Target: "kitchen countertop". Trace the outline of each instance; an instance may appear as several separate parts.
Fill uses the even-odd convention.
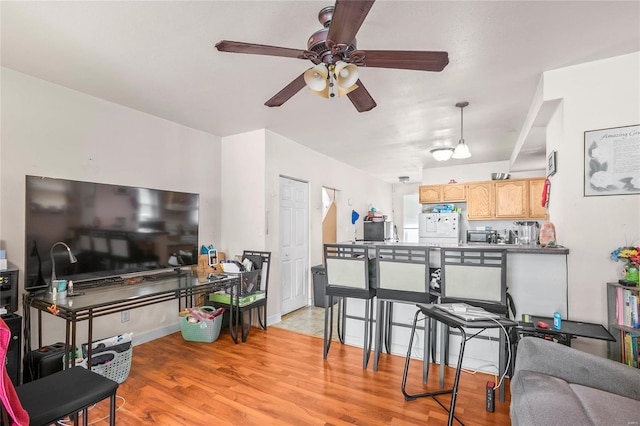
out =
[[[560,255],[565,255],[569,254],[569,249],[563,246],[547,247],[542,247],[538,245],[495,244],[491,244],[473,243],[469,244],[465,243],[455,244],[445,244],[431,243],[427,244],[421,243],[413,243],[386,241],[385,242],[375,241],[356,241],[357,244],[378,245],[392,245],[415,246],[424,246],[424,245],[438,249],[442,247],[480,248],[482,249],[489,248],[500,249],[504,248],[509,253],[539,254]],[[348,242],[344,242],[343,244],[354,244],[353,240]]]
[[[518,253],[541,254],[562,254],[564,255],[569,254],[569,249],[563,246],[548,247],[544,247],[537,245],[527,245],[505,244],[501,244],[459,244],[458,247],[470,247],[493,248],[506,248],[508,253]]]

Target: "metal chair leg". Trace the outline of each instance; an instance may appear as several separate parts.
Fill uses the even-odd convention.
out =
[[[373,370],[378,372],[379,356],[380,358],[382,340],[385,333],[384,328],[382,324],[385,309],[384,306],[385,301],[378,301],[378,305],[376,325],[376,336],[374,357],[374,361]]]
[[[343,344],[345,343],[346,317],[346,304],[347,302],[345,297],[340,297],[338,301],[338,309],[337,328],[339,341]]]
[[[391,345],[392,335],[393,327],[392,329],[393,313],[393,302],[386,302],[386,306],[389,308],[385,312],[385,324],[384,322],[385,330],[385,349],[388,354],[392,353],[391,352]]]
[[[325,306],[325,318],[324,341],[324,349],[323,358],[326,359],[330,348],[332,336],[333,328],[333,296],[328,296],[328,306]]]
[[[369,361],[372,339],[372,330],[370,320],[372,313],[372,303],[368,298],[365,302],[364,330],[363,361],[363,369],[367,370],[368,361]]]
[[[260,306],[256,308],[258,311],[258,317],[259,323],[262,329],[266,330],[267,328],[267,313],[266,306]]]

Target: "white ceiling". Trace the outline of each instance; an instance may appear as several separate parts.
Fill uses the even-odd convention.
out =
[[[420,182],[423,168],[506,160],[511,157],[542,72],[640,50],[640,1],[376,1],[357,35],[359,50],[443,50],[449,53],[450,64],[440,73],[388,69],[360,68],[360,78],[379,106],[368,112],[358,113],[347,98],[326,100],[303,89],[280,108],[267,108],[263,103],[313,64],[305,60],[218,52],[213,45],[222,39],[304,49],[309,35],[321,28],[317,13],[334,1],[175,1],[69,2],[1,1],[1,60],[3,66],[221,137],[266,128],[392,183],[402,174]],[[471,159],[435,163],[428,151],[437,146],[455,146],[460,136],[460,100],[471,103],[464,111],[464,137],[473,154]],[[539,130],[525,152],[534,154],[539,170],[545,167],[544,135]]]

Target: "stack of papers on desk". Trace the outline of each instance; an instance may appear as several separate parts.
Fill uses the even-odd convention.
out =
[[[481,308],[464,303],[451,303],[447,304],[436,304],[435,307],[444,311],[456,317],[466,321],[480,321],[487,320],[491,318],[499,318],[499,315],[487,311]]]

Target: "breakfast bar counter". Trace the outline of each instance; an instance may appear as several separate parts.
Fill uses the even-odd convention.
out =
[[[370,256],[375,256],[375,245],[428,246],[432,248],[430,252],[430,267],[433,272],[440,267],[440,249],[444,247],[449,248],[505,249],[507,253],[507,290],[515,305],[514,319],[520,319],[525,314],[549,317],[558,311],[563,319],[569,319],[568,304],[568,280],[567,257],[569,249],[563,246],[548,248],[532,245],[488,244],[432,244],[381,242],[363,242],[371,245]],[[407,304],[395,304],[393,315],[394,325],[401,325],[394,331],[390,349],[392,354],[403,355],[407,353],[407,343],[409,339],[409,328],[417,307]],[[495,354],[497,350],[497,338],[493,341],[480,341],[469,345],[464,363],[466,368],[480,368],[489,364],[495,364]],[[356,318],[362,315],[364,307],[359,305],[358,300],[350,300],[347,306],[347,324],[345,336],[346,343],[361,347],[363,340],[361,322]],[[415,357],[422,358],[422,354],[417,353]],[[456,359],[456,354],[451,354],[452,359]]]

